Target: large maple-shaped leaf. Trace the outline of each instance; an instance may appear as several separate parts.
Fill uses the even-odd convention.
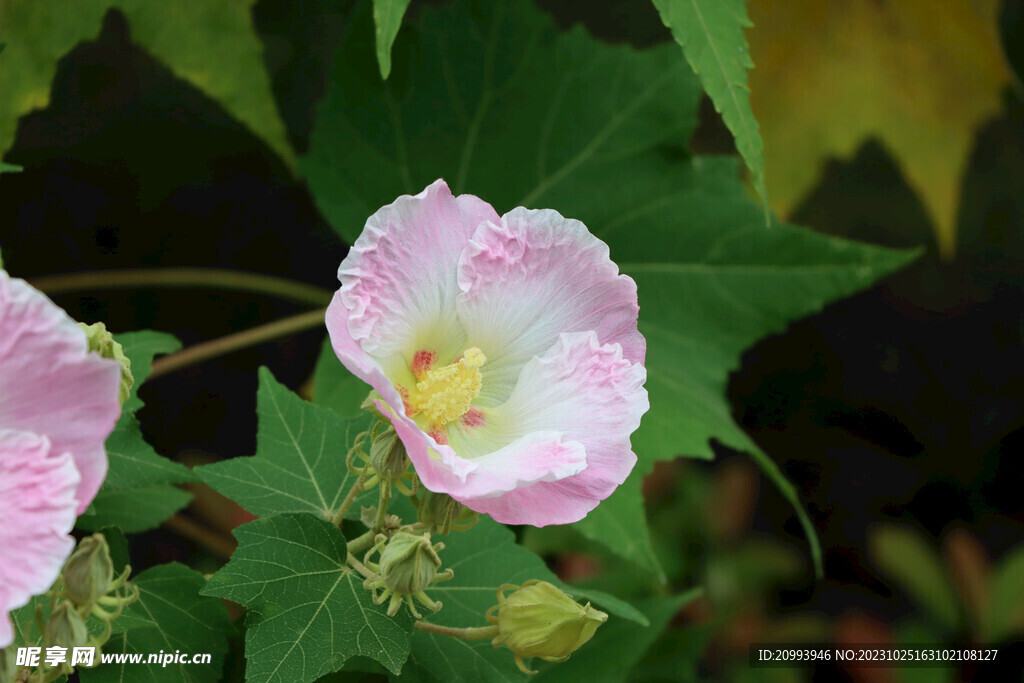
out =
[[[346,454],[358,433],[369,427],[369,414],[345,420],[326,409],[306,402],[275,380],[268,369],[261,367],[257,410],[258,416],[257,452],[255,456],[238,458],[199,468],[195,471],[205,482],[222,494],[234,500],[259,518],[280,514],[306,512],[327,520],[332,520],[357,478],[346,467]],[[361,506],[357,503],[350,506],[349,517],[358,520]],[[376,494],[366,494],[375,502]]]
[[[158,354],[173,352],[181,345],[172,335],[150,331],[140,331],[118,335],[117,340],[122,344],[125,354],[131,361],[135,383],[117,424],[105,444],[109,465],[108,473],[99,493],[76,525],[82,530],[96,530],[115,525],[125,532],[136,532],[155,527],[191,501],[191,494],[178,488],[174,485],[194,481],[195,477],[189,469],[157,454],[144,439],[134,413],[143,405],[136,392],[149,374],[153,357]]]
[[[813,544],[817,543],[791,485],[732,419],[724,387],[743,350],[794,319],[816,311],[828,301],[854,292],[906,262],[908,254],[862,246],[782,225],[765,228],[763,212],[744,194],[734,159],[691,157],[685,147],[696,118],[699,84],[673,45],[642,51],[600,44],[578,29],[560,35],[531,4],[466,2],[423,14],[420,25],[398,44],[415,52],[417,59],[399,59],[389,82],[381,83],[364,30],[353,30],[337,55],[331,87],[319,113],[310,154],[300,161],[324,213],[346,238],[354,240],[368,215],[403,192],[416,192],[437,177],[446,177],[454,188],[486,198],[502,213],[517,204],[552,208],[581,221],[610,245],[612,258],[639,283],[641,329],[649,343],[647,362],[651,409],[632,442],[640,460],[634,478],[578,525],[581,531],[658,573],[645,524],[638,481],[658,460],[682,455],[711,458],[711,438],[752,454],[800,512]]]
[[[374,61],[370,12],[364,8],[335,58],[330,88],[320,108],[308,155],[300,160],[321,210],[343,237],[352,242],[370,214],[402,193],[416,193],[438,177],[446,177],[454,192],[476,193],[503,211],[517,205],[548,206],[552,189],[578,186],[581,175],[603,172],[669,139],[684,143],[695,122],[700,86],[674,46],[667,46],[642,52],[600,44],[579,28],[560,36],[551,21],[529,2],[483,2],[476,0],[422,13],[419,26],[408,26],[395,52],[409,52],[406,58],[396,58],[390,79],[382,83]]]
[[[262,60],[262,46],[254,30],[251,10],[256,0],[196,0],[187,4],[141,0],[3,0],[0,4],[0,28],[7,43],[0,78],[0,155],[12,145],[19,117],[47,105],[58,60],[80,42],[97,37],[104,14],[111,9],[122,11],[129,21],[133,41],[169,67],[179,77],[198,87],[264,140],[288,162],[294,158],[271,91],[270,81]]]
[[[851,157],[867,137],[876,137],[902,164],[906,179],[920,194],[937,227],[939,247],[948,255],[953,252],[960,187],[976,127],[1002,111],[1001,93],[1012,78],[997,37],[998,0],[903,0],[899,2],[852,0],[841,2],[749,0],[749,12],[756,28],[749,33],[751,53],[758,66],[750,75],[751,100],[763,131],[769,194],[774,207],[785,215],[815,186],[827,157]]]
[[[405,609],[394,618],[386,616],[386,605],[374,605],[369,591],[363,587],[363,578],[346,567],[347,544],[340,530],[331,523],[308,514],[278,516],[245,524],[234,531],[240,544],[229,563],[212,577],[202,592],[234,601],[248,607],[246,639],[246,681],[303,683],[340,669],[346,660],[358,655],[376,660],[395,673],[400,672],[409,652],[412,620]]]
[[[751,107],[747,73],[753,66],[744,32],[751,24],[746,11],[746,0],[653,0],[666,26],[671,29],[673,37],[683,49],[686,59],[700,79],[713,104],[734,137],[736,146],[752,174],[754,186],[767,208],[763,147],[761,135]]]

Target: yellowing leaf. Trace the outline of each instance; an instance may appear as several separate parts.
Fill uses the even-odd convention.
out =
[[[1009,82],[1010,72],[999,47],[996,22],[999,0],[893,0],[845,0],[841,2],[748,0],[748,12],[756,28],[747,34],[756,68],[750,72],[751,102],[763,132],[768,193],[775,209],[784,214],[795,207],[817,181],[826,157],[849,157],[867,137],[876,137],[902,164],[906,178],[922,198],[936,226],[938,245],[947,258],[954,250],[954,222],[962,177],[976,127],[1001,110],[1001,89]]]
[[[36,109],[47,106],[58,60],[83,40],[93,40],[99,33],[104,14],[111,9],[118,9],[127,17],[133,42],[167,65],[173,73],[206,93],[292,165],[294,157],[273,97],[270,82],[262,60],[262,46],[254,30],[251,9],[256,0],[198,0],[186,4],[137,0],[0,0],[0,33],[6,42],[0,79],[0,155],[13,144],[18,118]]]

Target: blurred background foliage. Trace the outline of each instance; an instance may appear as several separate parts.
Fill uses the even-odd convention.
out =
[[[562,578],[631,598],[663,632],[626,626],[605,636],[638,655],[622,671],[600,672],[609,680],[1012,680],[1021,676],[1011,663],[1024,661],[1024,497],[1024,231],[1024,111],[1019,75],[1024,64],[1024,2],[1017,0],[848,0],[826,3],[749,1],[750,99],[762,132],[767,199],[783,217],[825,233],[885,246],[926,248],[918,262],[870,289],[789,326],[748,350],[728,386],[732,413],[755,443],[775,457],[804,500],[825,549],[825,580],[814,583],[793,509],[745,458],[716,443],[717,462],[679,460],[658,464],[643,485],[654,545],[672,593],[704,585],[704,595],[682,607],[651,597],[650,578],[572,529],[519,530],[520,541],[543,556]],[[0,0],[0,38],[25,29],[34,50],[0,55],[0,143],[5,161],[31,170],[0,181],[0,236],[6,269],[30,280],[60,273],[151,265],[227,267],[295,278],[331,291],[344,250],[295,172],[294,159],[307,153],[316,110],[354,3],[311,0],[235,0],[179,5],[128,0],[28,3]],[[142,431],[157,453],[193,465],[255,452],[256,366],[266,364],[280,381],[307,394],[324,332],[315,329],[154,379],[142,391]],[[155,291],[144,286],[100,292],[53,292],[54,299],[78,320],[104,320],[114,331],[149,327],[173,333],[187,346],[305,310],[297,304],[265,295],[215,289]],[[961,670],[789,669],[748,670],[745,666],[749,642],[999,642],[1003,661]],[[230,530],[251,517],[198,483],[187,485],[195,500],[163,527],[131,537],[132,564],[141,568],[175,559],[211,572],[234,547]],[[671,39],[649,0],[540,0],[562,29],[581,23],[601,40],[647,47]],[[733,153],[733,137],[705,98],[691,146],[699,153]],[[573,676],[599,681],[583,661],[573,660],[541,677]],[[433,3],[412,1],[406,20]],[[154,27],[178,26],[174,42]],[[391,60],[403,59],[400,31]],[[237,659],[226,675],[241,675]]]

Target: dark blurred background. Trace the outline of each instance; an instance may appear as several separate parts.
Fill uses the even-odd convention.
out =
[[[957,219],[958,251],[954,260],[940,260],[927,213],[882,143],[867,139],[852,159],[828,161],[819,183],[791,214],[792,221],[826,233],[887,246],[925,246],[919,262],[861,294],[832,306],[749,349],[728,388],[735,417],[783,467],[807,505],[825,550],[826,580],[812,584],[806,564],[757,593],[758,610],[738,610],[717,621],[693,608],[677,620],[691,636],[670,635],[645,663],[648,680],[675,680],[658,656],[699,641],[704,674],[715,679],[747,641],[773,640],[772,626],[796,614],[821,617],[806,631],[814,636],[865,643],[898,638],[901,627],[920,618],[920,607],[880,570],[870,537],[888,523],[910,524],[962,584],[968,612],[974,584],[1024,539],[1024,311],[1024,104],[1009,88],[1003,112],[977,129]],[[111,10],[97,39],[80,44],[60,62],[49,107],[24,117],[6,160],[26,169],[0,182],[0,239],[6,268],[18,277],[149,266],[209,266],[278,275],[331,289],[346,248],[319,215],[305,187],[270,149],[211,100],[134,45],[124,16]],[[140,392],[147,405],[139,415],[147,438],[161,454],[184,462],[254,453],[256,368],[266,364],[278,379],[298,390],[310,377],[324,334],[317,330],[251,348],[155,379]],[[711,570],[709,544],[747,536],[784,539],[804,552],[793,510],[770,486],[760,495],[760,477],[743,456],[724,452],[717,464],[679,462],[658,468],[646,484],[657,537],[666,544],[696,543],[666,562],[680,584]],[[187,346],[305,310],[283,299],[235,292],[141,288],[55,295],[56,302],[85,323],[103,319],[113,331],[150,328],[174,333]],[[329,56],[342,37],[349,2],[260,0],[253,11],[278,104],[296,153],[305,151]],[[581,21],[601,39],[647,45],[669,38],[649,0],[545,0],[540,3],[563,27]],[[195,561],[206,553],[201,545],[166,528],[133,537],[133,558],[138,568],[167,560]],[[1024,1],[1005,0],[999,25],[1007,55],[1018,73],[1024,61]],[[730,136],[707,100],[692,146],[701,153],[732,153]],[[549,556],[564,574],[592,572],[586,556]],[[958,675],[964,680],[1008,680],[1015,670],[980,667]],[[693,511],[698,496],[706,523],[697,530],[681,531],[673,520]],[[887,680],[819,668],[819,679]],[[721,529],[727,510],[734,528]],[[970,632],[947,635],[966,642]]]

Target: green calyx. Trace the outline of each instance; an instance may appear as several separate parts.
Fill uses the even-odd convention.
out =
[[[437,551],[444,547],[440,543],[437,548],[431,546],[429,534],[421,536],[399,531],[389,541],[380,557],[380,573],[388,588],[397,593],[414,594],[424,590],[432,583],[442,563]]]
[[[14,645],[4,648],[0,648],[0,683],[13,683],[16,679],[17,672],[16,657],[16,653]]]
[[[114,569],[105,537],[99,532],[82,540],[65,565],[63,575],[66,595],[76,607],[88,610],[107,594],[114,579]]]
[[[365,564],[376,573],[364,581],[364,587],[373,591],[375,604],[381,604],[390,598],[388,616],[395,616],[403,601],[408,605],[412,614],[417,618],[422,618],[413,602],[413,598],[432,611],[439,611],[441,604],[430,599],[425,591],[434,583],[451,579],[454,573],[451,569],[439,572],[442,562],[438,553],[445,546],[441,543],[431,545],[430,534],[418,535],[400,530],[389,539],[382,534],[377,536],[377,544],[367,553]],[[370,563],[369,558],[375,551],[380,554],[379,564]]]
[[[131,389],[134,383],[134,378],[131,371],[131,362],[124,353],[121,344],[114,340],[113,336],[106,328],[104,323],[98,322],[91,325],[79,324],[86,333],[89,351],[97,352],[101,357],[116,360],[121,367],[121,378],[118,395],[121,406],[129,398]]]
[[[70,602],[60,602],[51,614],[46,624],[44,633],[45,641],[49,646],[56,646],[70,649],[83,646],[89,641],[89,635],[85,621]]]
[[[381,475],[389,475],[395,479],[404,472],[410,466],[410,461],[403,443],[398,437],[393,427],[389,427],[374,438],[370,448],[370,463],[375,471]]]
[[[418,521],[428,528],[430,532],[445,535],[449,534],[453,529],[457,531],[464,531],[474,526],[479,517],[478,513],[471,510],[446,494],[424,490],[413,499],[417,507]]]
[[[581,605],[551,583],[532,579],[520,587],[509,585],[502,586],[498,592],[498,604],[487,611],[486,620],[498,626],[498,635],[492,641],[496,648],[504,644],[512,651],[518,668],[527,674],[537,673],[525,667],[524,658],[539,657],[547,661],[561,662],[591,638],[599,626],[607,620],[608,615],[591,607],[589,603]],[[506,597],[505,590],[516,589]]]

